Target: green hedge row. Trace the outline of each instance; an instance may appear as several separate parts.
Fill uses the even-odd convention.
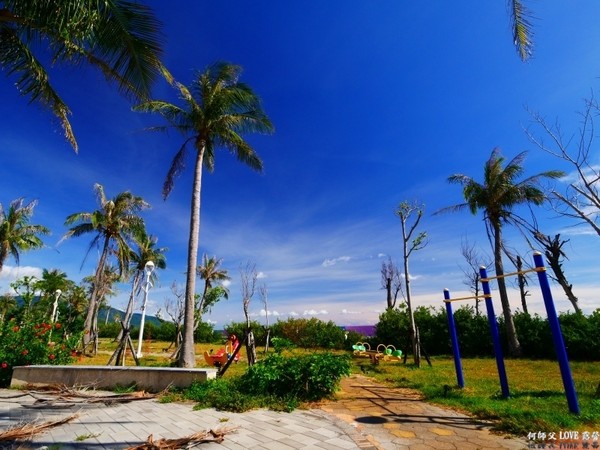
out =
[[[600,336],[600,308],[591,314],[563,313],[559,314],[559,320],[569,359],[582,360],[600,360],[600,341],[595,337]],[[461,355],[465,357],[493,356],[493,347],[487,317],[484,313],[477,315],[473,307],[465,305],[454,311],[454,315]],[[556,357],[550,327],[545,317],[517,312],[514,316],[515,325],[525,358],[539,358],[552,359]],[[415,311],[415,321],[419,329],[423,348],[431,355],[441,355],[452,354],[446,309],[418,307]],[[409,322],[408,313],[404,310],[394,309],[381,314],[376,329],[376,336],[369,341],[373,344],[391,344],[404,351],[409,350]],[[501,339],[506,352],[506,336],[503,318],[499,316],[498,320]]]

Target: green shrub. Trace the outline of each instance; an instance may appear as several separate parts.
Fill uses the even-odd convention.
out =
[[[376,325],[376,329],[375,336],[369,340],[372,349],[376,348],[378,344],[392,345],[396,348],[405,351],[408,343],[410,324],[409,316],[405,309],[388,309],[379,316],[379,321]]]
[[[12,319],[4,322],[0,330],[0,387],[9,386],[14,366],[18,366],[47,364],[54,365],[67,364],[71,362],[74,350],[79,340],[79,335],[71,336],[66,339],[63,335],[63,331],[61,323],[40,323],[26,322],[19,324],[16,320]]]
[[[116,339],[122,328],[120,323],[116,322],[111,322],[104,324],[99,324],[98,329],[98,336],[101,338],[105,338]]]
[[[277,353],[281,353],[285,350],[290,350],[294,348],[295,347],[293,343],[289,340],[284,338],[276,337],[271,338],[271,343],[275,352]]]
[[[266,330],[259,322],[255,321],[250,321],[250,327],[253,333],[256,346],[264,346],[266,338]],[[241,342],[246,333],[247,326],[245,322],[234,322],[224,327],[227,335],[227,336],[236,335]],[[228,337],[224,336],[222,337],[225,339]]]
[[[235,377],[231,378],[220,378],[209,380],[205,382],[194,382],[184,393],[184,398],[198,402],[196,408],[206,408],[210,407],[222,410],[237,412],[242,412],[252,408],[261,406],[259,400],[243,394],[239,391],[238,378]]]
[[[568,312],[559,314],[560,327],[569,358],[573,360],[600,360],[600,340],[591,338],[600,334],[600,308],[589,315]],[[477,314],[471,305],[463,305],[454,311],[454,318],[456,326],[461,356],[466,357],[492,356],[494,354],[487,314]],[[545,316],[516,312],[513,316],[517,333],[522,349],[522,357],[537,359],[555,359],[556,355],[549,323]],[[415,311],[415,322],[419,329],[422,347],[431,355],[447,355],[451,353],[446,308],[418,307]],[[409,318],[405,306],[392,310],[387,310],[379,316],[379,321],[376,326],[376,336],[368,340],[372,349],[381,344],[392,345],[404,351],[411,350],[408,338],[409,330]],[[507,354],[507,342],[504,318],[501,314],[496,316],[503,352]],[[356,342],[349,342],[350,346]]]
[[[316,318],[306,319],[289,318],[285,321],[278,321],[272,325],[272,336],[289,340],[297,347],[310,348],[343,349],[347,347],[347,344],[344,331],[332,321],[326,322],[320,320]]]
[[[284,357],[279,354],[273,354],[249,368],[241,377],[223,378],[193,383],[183,394],[184,398],[198,402],[197,408],[212,407],[218,409],[236,412],[242,412],[252,408],[265,407],[280,411],[291,411],[304,401],[315,401],[330,397],[337,390],[342,376],[350,376],[350,357],[326,353],[295,357]]]
[[[223,335],[219,332],[215,332],[213,324],[206,322],[200,322],[200,323],[194,333],[196,343],[197,342],[208,343],[212,343],[221,342]],[[173,328],[172,337],[167,340],[175,340],[175,327],[173,323]]]
[[[271,355],[250,367],[241,378],[241,388],[243,392],[259,395],[267,395],[282,399],[293,398],[303,401],[314,401],[329,397],[335,392],[342,377],[350,375],[350,359],[349,355],[337,356],[327,352],[309,355],[284,357],[279,354]]]

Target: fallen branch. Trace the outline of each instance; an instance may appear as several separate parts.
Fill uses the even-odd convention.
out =
[[[140,391],[131,393],[117,394],[110,393],[103,395],[96,392],[88,393],[88,390],[76,389],[71,389],[64,385],[49,385],[39,389],[28,391],[28,394],[35,399],[35,403],[31,405],[21,405],[29,408],[52,407],[61,407],[74,404],[102,403],[106,405],[111,405],[121,403],[126,403],[137,400],[145,400],[155,398],[161,394],[150,394],[144,391]],[[48,395],[54,395],[49,398]]]
[[[37,434],[39,434],[50,428],[52,428],[70,422],[79,416],[75,414],[56,421],[50,421],[38,424],[34,423],[29,423],[9,429],[0,433],[0,442],[7,442],[28,439]]]
[[[166,439],[162,438],[155,441],[152,434],[150,435],[145,443],[138,446],[129,447],[125,450],[165,450],[188,449],[200,444],[212,442],[221,443],[224,439],[224,435],[236,429],[234,428],[228,428],[230,429],[210,430],[201,432],[190,435],[186,437],[174,439]]]

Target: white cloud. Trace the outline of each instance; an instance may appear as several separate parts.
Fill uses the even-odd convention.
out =
[[[303,313],[304,316],[310,316],[327,315],[329,314],[327,310],[318,310],[312,309],[310,310],[305,310]]]
[[[594,229],[587,224],[582,222],[579,226],[575,227],[567,228],[561,230],[560,234],[563,236],[598,236]]]
[[[20,278],[27,276],[33,276],[37,278],[41,278],[42,274],[42,269],[38,267],[26,266],[18,266],[16,267],[4,265],[0,274],[0,280],[6,280],[9,284]]]
[[[582,180],[582,175],[577,171],[575,170],[560,178],[560,181],[565,183],[572,184],[580,185]],[[587,168],[583,168],[583,177],[588,181],[592,181],[597,179],[598,173],[600,173],[600,165],[593,165]]]
[[[269,316],[278,317],[280,316],[280,313],[274,310],[270,310],[267,312],[263,309],[262,309],[257,313],[251,313],[250,316],[255,317],[265,317],[265,315]]]
[[[266,274],[264,272],[260,271],[257,274],[257,279],[262,279],[267,278]]]
[[[322,262],[322,266],[325,267],[329,267],[335,265],[340,262],[347,262],[352,258],[349,256],[342,256],[337,258],[331,259],[326,259]]]
[[[344,309],[340,312],[342,312],[342,314],[362,314],[362,312],[360,311],[355,311]]]

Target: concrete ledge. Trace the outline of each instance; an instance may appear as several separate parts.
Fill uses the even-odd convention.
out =
[[[95,388],[112,390],[118,386],[130,386],[134,384],[140,389],[150,392],[159,392],[170,386],[182,388],[188,387],[194,381],[203,381],[216,378],[216,369],[205,368],[199,369],[160,367],[122,366],[60,366],[39,365],[35,366],[15,366],[11,382],[11,387],[20,387],[26,385],[37,385],[60,384],[68,386],[94,386]]]

